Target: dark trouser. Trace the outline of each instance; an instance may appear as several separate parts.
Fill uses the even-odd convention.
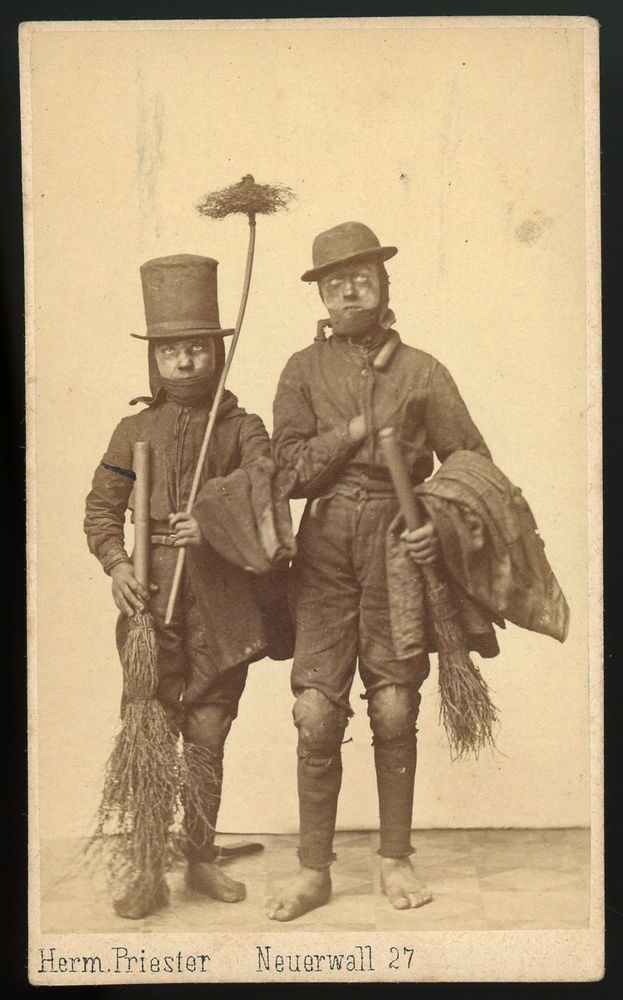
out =
[[[165,628],[164,618],[177,550],[171,547],[157,546],[152,549],[151,580],[160,587],[150,600],[149,608],[154,617],[158,646],[159,683],[156,695],[163,705],[173,731],[182,734],[187,765],[195,779],[192,788],[184,791],[188,859],[208,861],[215,857],[214,836],[221,795],[224,745],[233,721],[236,717],[240,698],[245,687],[248,665],[244,664],[220,673],[215,648],[203,623],[188,574],[185,573],[171,624]],[[117,645],[120,652],[128,632],[128,619],[122,614],[117,623]]]
[[[357,663],[364,684],[373,739],[380,817],[380,855],[393,858],[408,856],[413,850],[410,840],[416,761],[416,723],[420,701],[419,689],[429,672],[428,656],[397,661],[391,638],[385,565],[385,534],[397,508],[395,498],[338,494],[322,501],[317,516],[306,510],[298,537],[298,554],[293,573],[293,592],[296,623],[296,648],[291,685],[296,697],[293,715],[298,731],[298,778],[300,817],[300,861],[307,867],[321,869],[329,866],[334,857],[332,848],[342,771],[341,746],[350,711],[349,694]]]

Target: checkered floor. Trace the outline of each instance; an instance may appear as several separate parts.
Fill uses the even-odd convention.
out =
[[[266,846],[262,853],[226,862],[228,873],[247,884],[247,900],[234,905],[215,902],[186,890],[181,866],[170,875],[171,906],[140,921],[125,921],[113,913],[101,870],[87,871],[74,863],[81,847],[78,841],[52,841],[42,845],[42,932],[166,932],[235,931],[298,930],[460,930],[577,928],[587,926],[589,902],[590,834],[585,829],[511,830],[414,830],[415,861],[419,873],[433,891],[433,902],[414,911],[394,911],[380,892],[375,833],[338,833],[336,840],[337,860],[332,869],[334,894],[329,904],[289,924],[276,925],[263,915],[263,900],[297,871],[295,836],[257,836]],[[225,844],[243,839],[238,836],[221,836],[218,843]]]

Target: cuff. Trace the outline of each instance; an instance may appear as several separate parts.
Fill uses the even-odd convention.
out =
[[[104,572],[110,575],[113,568],[123,562],[132,563],[124,548],[120,550],[116,549],[107,553],[100,558]]]
[[[208,539],[211,523],[213,520],[208,512],[209,505],[205,500],[197,499],[190,512],[197,522],[202,538],[202,545],[208,543]]]

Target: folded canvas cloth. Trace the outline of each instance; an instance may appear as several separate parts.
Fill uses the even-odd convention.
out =
[[[569,608],[545,555],[544,546],[531,511],[521,492],[490,460],[475,452],[458,450],[448,458],[430,480],[413,490],[437,529],[446,577],[454,597],[468,647],[484,656],[494,656],[499,651],[491,623],[503,626],[505,619],[517,625],[564,641],[568,632]],[[398,655],[406,657],[430,647],[424,602],[424,585],[418,566],[409,556],[399,536],[405,525],[399,515],[389,527],[387,542],[387,565],[392,631]]]
[[[199,523],[204,538],[215,551],[228,562],[255,574],[266,574],[279,563],[293,559],[296,549],[289,509],[288,496],[292,481],[292,474],[276,469],[271,458],[262,457],[246,468],[240,468],[226,477],[215,477],[205,483],[193,508],[193,514]]]
[[[276,469],[271,458],[260,457],[247,467],[238,469],[226,477],[214,477],[205,483],[193,510],[207,545],[189,549],[189,570],[197,576],[197,591],[208,621],[217,617],[221,624],[226,616],[219,601],[234,602],[240,617],[240,626],[255,616],[260,615],[266,643],[266,655],[275,661],[292,658],[294,647],[294,633],[289,611],[287,589],[288,565],[296,551],[288,500],[292,479],[290,474]],[[201,586],[201,580],[221,580],[220,588]]]

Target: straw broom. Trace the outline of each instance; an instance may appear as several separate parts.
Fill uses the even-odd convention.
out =
[[[497,711],[491,700],[488,687],[478,668],[473,662],[467,649],[457,610],[446,582],[435,565],[422,564],[419,568],[424,578],[426,602],[437,640],[439,666],[440,718],[443,722],[454,759],[472,753],[478,758],[480,750],[489,745],[495,747],[493,728],[497,721]],[[385,427],[379,433],[380,443],[393,481],[407,529],[413,530],[423,526],[424,519],[416,502],[403,454],[392,427]]]
[[[106,765],[104,785],[94,834],[87,846],[87,851],[97,846],[105,851],[115,896],[122,891],[133,891],[136,902],[152,900],[163,894],[163,877],[180,851],[181,839],[174,826],[182,789],[201,817],[200,788],[212,772],[209,757],[203,758],[194,746],[191,754],[180,752],[178,734],[170,725],[163,705],[156,697],[158,682],[158,645],[153,615],[146,609],[131,616],[128,633],[121,655],[124,683],[124,699],[121,727]],[[149,507],[150,483],[150,458],[148,442],[136,442],[133,451],[133,466],[135,474],[135,544],[133,558],[135,577],[149,591],[150,530]]]

